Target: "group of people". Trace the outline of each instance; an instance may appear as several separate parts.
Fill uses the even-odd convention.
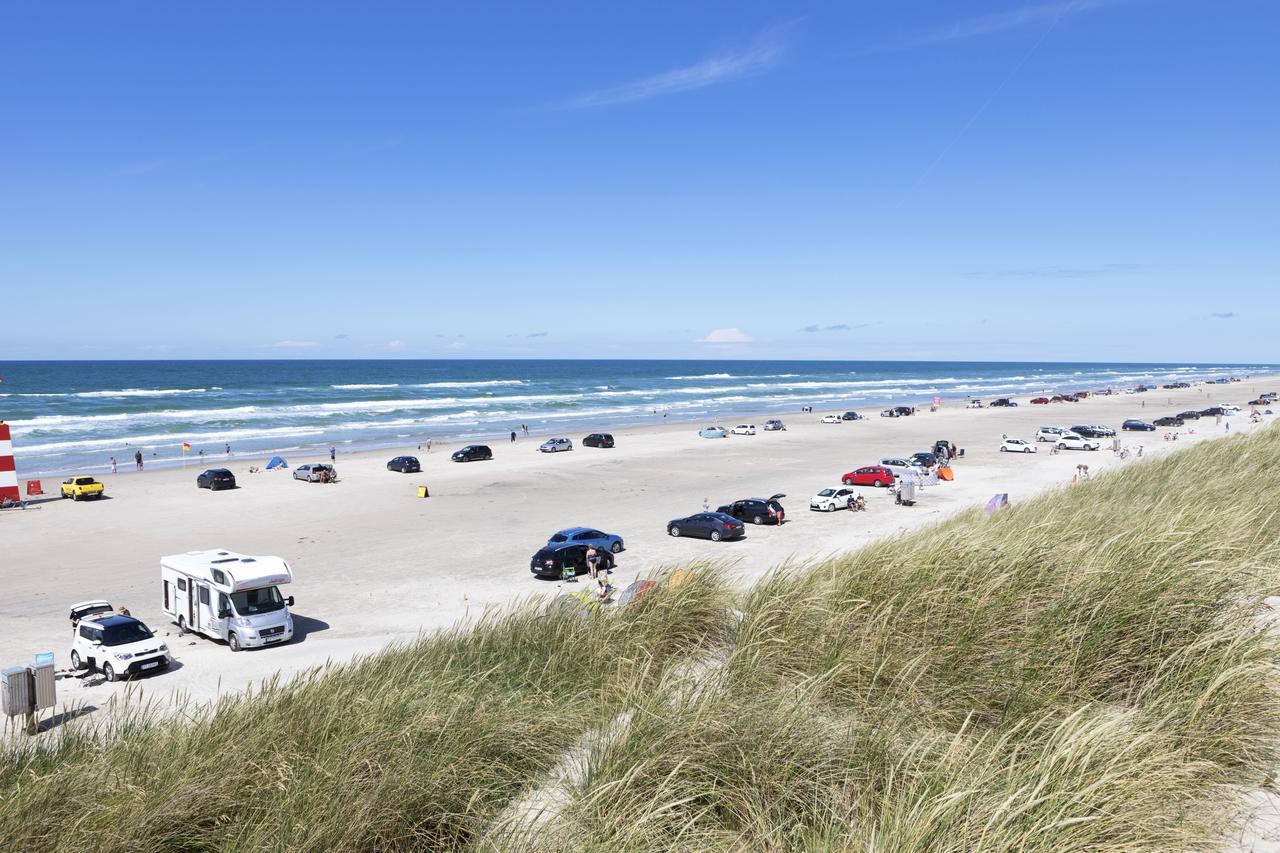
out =
[[[611,587],[609,581],[610,571],[607,558],[593,545],[588,547],[585,557],[587,566],[588,575],[591,581],[596,587],[596,594],[601,602],[607,600]],[[563,579],[569,582],[577,583],[577,576],[572,567],[566,565]]]

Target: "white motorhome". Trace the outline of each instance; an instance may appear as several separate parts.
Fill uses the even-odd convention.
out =
[[[288,607],[294,604],[293,597],[282,598],[278,586],[292,581],[292,570],[282,558],[271,556],[247,556],[224,550],[208,550],[161,557],[163,609],[183,631],[192,631],[227,642],[232,651],[287,642],[293,637],[294,626]]]

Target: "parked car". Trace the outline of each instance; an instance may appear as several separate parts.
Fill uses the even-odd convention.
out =
[[[779,501],[786,494],[778,493],[767,499],[757,498],[751,498],[743,499],[718,507],[716,512],[744,521],[748,521],[757,525],[770,524],[782,524],[785,517],[785,512]]]
[[[843,422],[839,415],[829,414],[821,417],[821,423],[832,424],[838,424]]]
[[[1000,398],[990,402],[990,407],[1016,407],[1018,403],[1008,398]]]
[[[1129,419],[1124,421],[1121,427],[1122,431],[1153,431],[1157,428],[1153,424],[1136,419]]]
[[[938,456],[932,452],[926,451],[922,451],[912,455],[911,459],[915,465],[922,469],[932,468],[938,464]]]
[[[1008,438],[1003,440],[999,448],[1000,452],[1009,452],[1034,453],[1038,451],[1038,447],[1033,443],[1025,440],[1012,438]]]
[[[1050,426],[1042,426],[1037,432],[1035,437],[1036,441],[1055,442],[1060,435],[1068,432],[1065,428]]]
[[[319,482],[325,479],[335,480],[337,476],[334,466],[327,464],[305,464],[293,469],[293,479],[311,482]]]
[[[715,426],[702,428],[697,434],[703,438],[726,438],[728,433],[723,427]]]
[[[387,464],[387,470],[406,474],[411,473],[419,473],[421,470],[420,462],[416,457],[410,456],[401,456],[391,459]]]
[[[1229,404],[1224,404],[1219,407],[1223,409],[1224,414],[1230,415],[1239,413],[1241,411],[1239,406]]]
[[[573,450],[573,445],[571,440],[567,438],[550,438],[545,441],[539,446],[538,451],[545,453],[553,453]]]
[[[1175,416],[1167,416],[1156,419],[1153,423],[1155,426],[1162,427],[1178,427],[1184,425],[1184,420]]]
[[[966,409],[980,409],[984,407],[982,402],[977,399],[970,399],[966,404]]]
[[[624,550],[624,543],[620,536],[606,533],[592,528],[577,527],[563,530],[556,533],[548,541],[548,546],[558,545],[567,542],[585,545],[593,545],[599,548],[606,549],[615,554]]]
[[[841,416],[842,421],[854,421],[862,419],[861,415],[854,411],[846,411]]]
[[[818,511],[831,512],[848,506],[849,499],[857,493],[854,489],[847,487],[825,488],[810,499],[809,506],[812,511]]]
[[[612,434],[604,433],[594,433],[585,437],[582,442],[584,446],[598,448],[611,448],[615,447],[615,442]]]
[[[198,488],[207,488],[211,490],[236,489],[236,481],[232,472],[224,468],[210,469],[200,473],[197,477],[196,483]]]
[[[95,600],[72,605],[70,609],[73,635],[70,663],[73,670],[96,669],[110,682],[142,673],[168,669],[172,659],[166,643],[158,639],[143,622],[131,616],[115,613],[107,601]]]
[[[894,484],[896,478],[894,472],[888,468],[880,465],[875,465],[858,468],[843,475],[840,481],[847,486],[859,485],[863,486],[886,487]]]
[[[1264,397],[1260,397],[1255,399],[1248,402],[1248,405],[1253,406],[1264,406],[1269,405],[1272,401],[1269,399]]]
[[[1059,435],[1056,445],[1057,449],[1062,450],[1069,449],[1094,451],[1099,450],[1101,446],[1100,442],[1095,439],[1088,439],[1070,432]]]
[[[880,412],[880,417],[891,418],[899,417],[895,409],[891,408],[889,409],[885,409]]]
[[[732,429],[732,433],[736,435],[756,435],[756,429],[755,425],[745,424],[739,424]]]
[[[490,460],[494,457],[491,450],[488,446],[482,445],[468,445],[454,452],[451,457],[452,461],[457,462],[468,462]]]
[[[1042,405],[1047,404],[1051,401],[1049,398],[1041,396],[1042,397],[1037,397],[1030,400],[1030,403],[1034,405]]]
[[[63,481],[61,485],[61,496],[76,501],[88,499],[99,499],[105,492],[105,485],[91,477],[78,476],[69,478]]]
[[[1074,425],[1069,428],[1069,431],[1087,438],[1096,438],[1107,437],[1111,431],[1102,430],[1092,425]]]
[[[587,555],[590,545],[571,542],[565,542],[546,546],[538,550],[531,559],[530,570],[535,576],[556,579],[570,575],[574,576],[588,573]],[[611,553],[604,548],[597,548],[599,568],[610,570],[614,567],[615,561]]]
[[[763,427],[764,431],[784,431],[786,428],[782,420],[775,419],[771,419],[764,422]]]
[[[700,538],[706,538],[716,541],[739,538],[745,535],[745,525],[737,519],[721,512],[705,512],[668,522],[667,529],[668,534],[673,537],[690,536]]]
[[[1213,406],[1200,411],[1201,416],[1210,417],[1226,415],[1227,411],[1221,406]]]
[[[895,457],[881,459],[879,465],[891,471],[895,477],[900,477],[908,471],[920,472],[920,466],[911,459]]]
[[[915,408],[907,406],[896,406],[893,410],[899,417],[912,416],[915,412]]]
[[[1188,420],[1197,420],[1201,418],[1200,412],[1195,410],[1189,410],[1177,414],[1177,416],[1185,421]]]
[[[1116,435],[1116,431],[1109,427],[1103,425],[1093,424],[1088,427],[1094,432],[1096,437],[1111,437]]]

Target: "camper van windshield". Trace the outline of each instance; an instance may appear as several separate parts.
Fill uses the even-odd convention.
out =
[[[231,596],[236,613],[243,616],[272,612],[285,607],[284,602],[278,590],[275,586],[235,593]]]

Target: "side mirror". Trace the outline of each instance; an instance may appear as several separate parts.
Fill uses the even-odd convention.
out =
[[[231,616],[231,610],[226,608],[218,610],[218,618],[223,619],[227,618]]]
[[[294,604],[294,596],[290,596],[286,598],[286,605],[292,607]]]

